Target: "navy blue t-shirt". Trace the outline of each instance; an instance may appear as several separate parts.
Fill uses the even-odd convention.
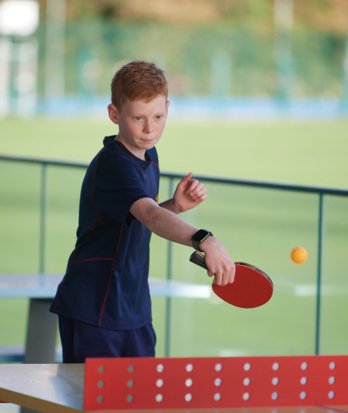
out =
[[[51,311],[62,316],[106,328],[120,330],[139,328],[152,321],[151,302],[148,282],[149,262],[149,247],[151,232],[130,214],[130,207],[137,200],[147,197],[157,200],[159,188],[159,169],[156,148],[147,151],[145,161],[134,156],[119,142],[112,136],[104,139],[104,147],[91,162],[82,184],[76,246],[69,259],[65,276],[58,287],[56,296],[51,307]]]

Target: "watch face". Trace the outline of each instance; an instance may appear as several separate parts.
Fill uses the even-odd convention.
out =
[[[200,229],[194,236],[195,241],[199,242],[199,243],[203,241],[207,236],[211,235],[212,234],[208,231],[203,229]]]
[[[192,241],[192,245],[196,250],[201,251],[200,247],[200,243],[204,241],[208,236],[212,236],[212,233],[209,231],[204,229],[200,229],[193,235],[191,239]]]
[[[211,233],[211,232],[205,229],[200,229],[193,235],[191,239],[193,248],[198,251],[202,251],[200,247],[200,243],[202,242],[208,237],[214,234]]]

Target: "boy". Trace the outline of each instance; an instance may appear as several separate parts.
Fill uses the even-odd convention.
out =
[[[216,284],[223,285],[233,282],[235,270],[234,263],[222,245],[209,231],[199,230],[178,217],[179,213],[195,207],[206,199],[206,190],[203,184],[192,178],[191,172],[179,182],[172,199],[158,204],[159,177],[160,173],[155,145],[160,139],[165,126],[169,104],[167,82],[163,72],[153,64],[134,60],[124,66],[115,74],[111,84],[112,102],[108,107],[109,118],[119,129],[118,135],[104,138],[103,147],[89,165],[82,185],[76,246],[69,259],[66,274],[59,286],[50,310],[59,315],[59,327],[62,344],[64,363],[81,363],[88,357],[143,357],[155,355],[156,336],[152,326],[151,303],[148,281],[149,261],[149,244],[152,231],[162,238],[205,251],[209,276],[214,275]]]

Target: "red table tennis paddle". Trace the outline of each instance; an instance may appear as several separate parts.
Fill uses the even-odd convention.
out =
[[[272,296],[273,292],[273,282],[267,274],[255,266],[242,262],[235,262],[236,270],[235,279],[232,284],[228,284],[224,286],[219,286],[214,283],[212,284],[212,288],[215,294],[228,303],[241,308],[253,308],[261,306],[268,302]],[[190,261],[206,269],[207,269],[203,253],[199,251],[196,251],[190,255]]]

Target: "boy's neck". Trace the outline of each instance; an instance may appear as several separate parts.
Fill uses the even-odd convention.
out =
[[[146,160],[146,150],[142,153],[135,151],[123,142],[121,138],[120,140],[118,135],[116,135],[114,139],[116,141],[123,145],[130,153],[136,157],[144,161]]]

